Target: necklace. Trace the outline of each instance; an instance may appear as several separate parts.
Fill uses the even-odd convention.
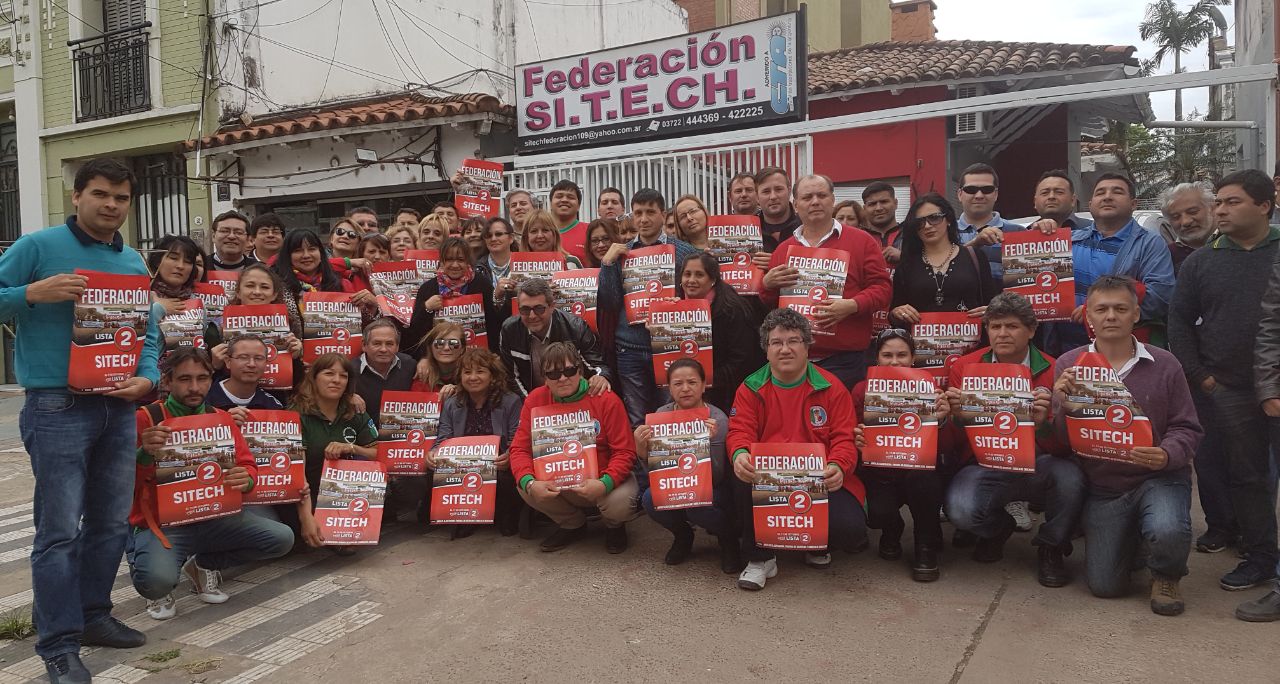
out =
[[[943,290],[946,280],[950,273],[957,250],[953,243],[949,249],[947,257],[940,265],[935,268],[926,255],[922,251],[922,260],[935,284],[935,305],[942,305],[944,300],[944,295]]]

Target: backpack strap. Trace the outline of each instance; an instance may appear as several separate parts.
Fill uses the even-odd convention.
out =
[[[161,543],[164,548],[172,549],[171,543],[163,533],[151,506],[145,504],[141,506],[143,516],[148,528]],[[146,405],[142,407],[151,422],[151,426],[159,425],[165,418],[162,405],[158,401]]]

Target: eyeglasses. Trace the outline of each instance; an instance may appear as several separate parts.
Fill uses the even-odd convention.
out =
[[[334,228],[333,231],[334,235],[341,237],[357,237],[358,233],[352,229],[342,228]]]
[[[354,221],[355,224],[362,227],[376,227],[380,224],[375,220],[366,220],[364,221]]]
[[[593,245],[600,244],[611,244],[612,240],[607,236],[598,236],[590,239],[589,243]]]
[[[927,225],[935,225],[946,220],[946,215],[940,211],[932,214],[917,218]]]
[[[687,210],[683,212],[679,212],[677,215],[679,218],[686,219],[690,217],[696,213],[702,212],[702,209],[695,207],[695,208]]]
[[[283,229],[272,227],[270,228],[264,227],[258,229],[255,233],[255,235],[278,236],[282,236],[284,233]]]
[[[547,311],[548,307],[545,305],[538,305],[534,306],[521,306],[517,308],[521,316],[527,316],[531,314],[541,316]]]
[[[215,230],[215,234],[224,236],[229,235],[240,237],[247,236],[247,231],[243,229],[219,228]]]
[[[781,339],[770,339],[766,345],[771,348],[792,347],[803,346],[805,343],[804,339],[799,337],[791,337],[793,338]]]
[[[511,235],[511,233],[499,231],[500,232],[492,232],[486,235],[485,238],[486,240],[495,239],[506,237]]]
[[[555,381],[564,378],[568,379],[577,376],[579,373],[579,368],[576,366],[566,368],[562,370],[544,370],[543,374],[546,379]]]
[[[993,185],[966,185],[961,188],[962,192],[972,195],[980,193],[989,195],[997,191],[997,186]]]
[[[458,349],[462,347],[463,343],[461,340],[455,339],[438,339],[433,341],[433,346],[437,349]]]
[[[255,363],[264,363],[267,361],[267,357],[263,355],[257,355],[239,354],[231,357],[232,360],[242,363],[254,362]]]

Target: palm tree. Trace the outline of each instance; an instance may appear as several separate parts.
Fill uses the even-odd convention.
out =
[[[1213,6],[1227,4],[1230,0],[1198,0],[1184,12],[1180,10],[1174,0],[1156,0],[1147,6],[1145,19],[1139,25],[1140,37],[1145,41],[1153,41],[1157,48],[1151,62],[1159,66],[1171,55],[1174,61],[1174,73],[1182,73],[1181,56],[1213,36],[1216,26],[1214,18],[1217,11]],[[1175,120],[1182,120],[1182,103],[1181,90],[1175,90]]]

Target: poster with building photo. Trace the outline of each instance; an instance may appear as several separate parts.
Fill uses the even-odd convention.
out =
[[[206,313],[201,299],[194,297],[182,302],[183,309],[165,315],[161,318],[159,325],[163,340],[162,358],[172,352],[184,348],[204,349],[205,345],[204,335],[206,323]]]
[[[370,285],[376,297],[381,315],[395,319],[407,327],[411,320],[417,292],[422,283],[416,261],[405,260],[381,262],[374,265],[369,274]]]
[[[497,469],[495,463],[499,455],[500,438],[496,436],[454,437],[439,444],[435,451],[434,460],[437,466],[432,472],[433,484],[429,513],[431,524],[487,524],[493,522],[497,490]]]
[[[1041,321],[1068,321],[1075,307],[1074,266],[1072,252],[1071,229],[1062,228],[1047,236],[1036,229],[1005,233],[1001,250],[1004,272],[1003,279],[1004,289],[1023,295],[1031,303],[1037,319]]]
[[[340,460],[325,460],[314,514],[326,545],[371,545],[378,543],[386,492],[386,476],[380,461]]]
[[[412,261],[416,264],[418,271],[419,283],[436,277],[439,267],[439,251],[434,249],[408,249],[404,251],[404,260]]]
[[[468,158],[464,159],[458,173],[459,184],[455,187],[454,204],[459,217],[481,216],[487,218],[492,218],[500,215],[501,205],[501,192],[504,168],[502,163]]]
[[[235,434],[238,428],[229,414],[219,412],[169,418],[159,424],[172,429],[160,453],[154,455],[158,523],[162,526],[177,526],[235,514],[241,510],[242,496],[240,490],[227,486],[224,479],[225,472],[235,466]]]
[[[1019,364],[989,363],[976,363],[965,366],[960,380],[961,404],[959,411],[952,416],[963,428],[978,464],[989,468],[1019,472],[1035,472],[1035,427],[1032,418],[1033,394],[1030,371],[1027,367]]]
[[[939,386],[945,387],[949,370],[952,364],[962,356],[978,348],[981,337],[981,318],[969,316],[968,312],[922,312],[918,323],[911,328],[916,347],[913,366],[931,372]]]
[[[145,339],[151,307],[150,278],[144,275],[121,275],[76,269],[75,274],[87,277],[85,289],[73,307],[73,326],[68,365],[67,388],[76,393],[102,393],[116,389],[116,384],[135,376]]]
[[[300,501],[302,490],[308,486],[305,477],[305,449],[302,441],[300,418],[295,411],[254,409],[249,412],[249,417],[240,427],[242,435],[255,459],[257,474],[254,488],[244,496],[244,504],[269,504],[292,503]]]
[[[445,298],[441,309],[437,311],[435,318],[436,323],[445,322],[456,323],[462,327],[466,345],[484,348],[488,346],[487,329],[483,296],[479,294],[472,294]]]
[[[210,285],[221,288],[229,301],[235,294],[240,275],[240,271],[208,270],[206,274],[205,282]]]
[[[653,368],[655,382],[664,387],[667,383],[667,368],[679,358],[693,358],[701,364],[708,379],[714,378],[711,313],[709,300],[654,301],[650,306],[647,326],[650,331]]]
[[[572,487],[581,485],[584,481],[600,477],[596,449],[596,440],[599,430],[598,423],[585,402],[575,402],[568,404],[555,404],[532,409],[530,430],[531,434],[532,460],[535,478],[560,487]]]
[[[597,302],[599,269],[577,269],[558,272],[552,275],[551,284],[557,308],[569,315],[583,320],[594,332],[598,332],[597,323]]]
[[[382,404],[380,408],[380,426],[378,431],[377,458],[383,464],[388,475],[420,475],[426,473],[426,455],[434,444],[438,431],[441,403],[438,392],[388,391],[382,392]]]
[[[876,366],[867,370],[866,390],[862,420],[865,445],[862,451],[862,464],[868,466],[914,469],[935,469],[937,456],[938,422],[934,412],[938,389],[933,376],[922,369]]]
[[[762,291],[764,270],[753,265],[752,257],[763,250],[763,245],[760,220],[758,216],[732,215],[708,216],[707,234],[708,246],[705,252],[716,258],[719,264],[721,279],[741,295],[758,295]]]
[[[630,250],[621,260],[621,268],[626,320],[633,325],[646,323],[650,305],[655,301],[675,299],[675,247],[667,243]]]
[[[798,280],[793,286],[780,288],[779,306],[795,310],[811,322],[815,334],[834,335],[834,330],[820,326],[815,311],[823,301],[842,299],[849,266],[849,253],[844,250],[824,248],[812,248],[793,245],[788,248],[783,264],[798,271]]]
[[[1155,445],[1151,422],[1111,365],[1101,353],[1086,352],[1078,356],[1073,368],[1075,390],[1068,395],[1063,403],[1070,446],[1073,452],[1085,458],[1133,463],[1132,450],[1139,447],[1150,447]]]
[[[713,472],[710,449],[709,410],[705,408],[647,414],[645,424],[653,431],[648,443],[647,466],[650,490],[655,510],[670,510],[709,506],[713,505]]]
[[[310,291],[302,294],[301,311],[303,323],[304,362],[311,363],[323,354],[336,353],[351,358],[357,358],[362,352],[362,318],[359,309],[354,303],[350,293]]]
[[[289,346],[289,337],[291,333],[286,305],[282,303],[259,305],[228,305],[224,311],[223,336],[228,340],[238,335],[252,335],[260,337],[266,342],[267,364],[259,384],[265,389],[276,390],[293,388],[293,359]]]
[[[825,446],[817,443],[754,443],[749,449],[757,477],[751,489],[751,496],[756,543],[763,548],[818,551],[827,548],[828,528],[828,495],[823,474],[826,464]]]
[[[214,323],[218,328],[222,327],[224,311],[230,300],[229,296],[221,286],[206,282],[196,282],[193,291],[195,297],[200,299],[204,308],[207,321]]]

